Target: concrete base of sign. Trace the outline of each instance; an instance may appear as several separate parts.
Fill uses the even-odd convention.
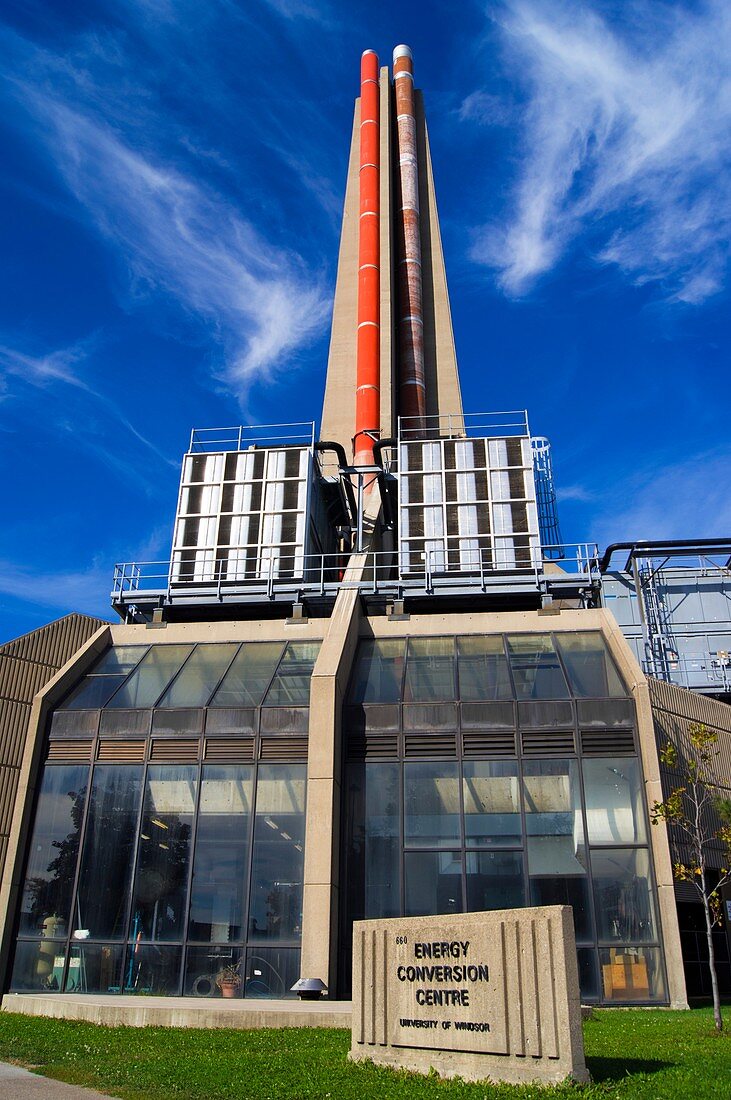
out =
[[[571,909],[565,905],[479,913],[355,922],[353,932],[353,1016],[351,1058],[426,1073],[433,1069],[443,1077],[523,1083],[557,1083],[569,1077],[581,1082],[590,1080],[584,1058],[576,952]]]

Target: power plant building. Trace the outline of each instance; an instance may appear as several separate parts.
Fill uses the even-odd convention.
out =
[[[5,724],[0,793],[2,974],[4,992],[212,997],[227,995],[219,975],[233,967],[236,997],[286,997],[299,976],[323,979],[332,998],[349,999],[353,920],[558,904],[573,906],[582,996],[587,1003],[683,1006],[703,989],[702,956],[688,954],[692,903],[674,886],[668,830],[650,826],[650,806],[668,790],[657,747],[690,720],[704,720],[722,732],[723,767],[731,778],[731,731],[721,663],[714,693],[671,677],[673,654],[651,639],[636,600],[653,582],[631,565],[614,573],[590,545],[568,546],[560,539],[547,440],[532,436],[525,410],[470,414],[462,406],[424,109],[408,47],[397,47],[392,72],[370,50],[363,55],[361,97],[356,101],[321,429],[296,424],[193,431],[184,459],[169,562],[117,565],[112,598],[120,623],[84,621],[72,650],[46,662]],[[37,645],[33,634],[0,648],[0,676],[13,647]],[[719,931],[721,982],[730,983],[724,933]],[[712,591],[720,609],[729,596],[723,574]],[[731,650],[731,635],[719,627],[716,654]]]

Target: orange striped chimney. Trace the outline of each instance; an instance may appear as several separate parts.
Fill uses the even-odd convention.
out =
[[[355,465],[371,465],[373,461],[373,445],[380,429],[380,147],[379,62],[374,50],[365,50],[361,60],[360,152],[359,181],[360,212],[359,231],[356,385],[356,419],[353,445]]]
[[[399,411],[401,416],[423,418],[426,412],[423,331],[422,280],[418,174],[414,98],[413,59],[411,49],[405,45],[398,45],[393,52],[393,75],[396,105],[398,156],[398,176],[400,187],[400,221],[402,248],[399,265],[399,310],[397,320],[400,365],[399,384]],[[423,426],[413,421],[408,427],[412,429]]]

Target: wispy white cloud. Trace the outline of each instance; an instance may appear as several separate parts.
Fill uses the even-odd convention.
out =
[[[597,262],[616,265],[637,285],[657,280],[667,298],[692,303],[703,301],[723,287],[729,265],[731,230],[731,9],[725,0],[708,0],[696,5],[667,5],[645,0],[623,7],[621,26],[601,18],[593,4],[559,0],[548,5],[538,0],[509,0],[500,24],[508,68],[526,83],[527,99],[523,114],[522,156],[507,221],[485,226],[476,234],[473,257],[497,270],[500,286],[511,295],[524,295],[541,275],[553,269],[579,234]],[[463,103],[465,117],[479,117],[482,102],[479,91]]]
[[[731,468],[731,450],[714,450],[690,455],[681,462],[638,470],[623,478],[616,478],[611,488],[603,494],[593,520],[592,536],[603,546],[613,541],[635,539],[726,537],[731,529],[731,495],[728,488]]]
[[[10,560],[0,560],[0,593],[39,606],[65,611],[75,611],[97,615],[104,614],[109,605],[109,595],[112,585],[112,565],[96,560],[89,566],[77,571],[42,572],[22,566]]]
[[[589,502],[595,499],[595,494],[585,487],[579,484],[557,487],[556,494],[558,502],[565,501]]]

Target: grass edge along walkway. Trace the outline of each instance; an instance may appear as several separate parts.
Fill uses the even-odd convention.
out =
[[[591,1085],[580,1086],[569,1082],[549,1088],[443,1081],[435,1075],[425,1077],[346,1060],[351,1034],[343,1029],[219,1030],[107,1027],[82,1022],[0,1013],[0,1059],[28,1066],[51,1078],[96,1089],[125,1100],[335,1100],[540,1100],[618,1098],[630,1100],[691,1100],[695,1097],[731,1098],[731,1032],[715,1033],[710,1008],[685,1012],[652,1010],[598,1011],[584,1025],[587,1063],[594,1079]],[[731,1028],[731,1013],[724,1011],[726,1028]]]

